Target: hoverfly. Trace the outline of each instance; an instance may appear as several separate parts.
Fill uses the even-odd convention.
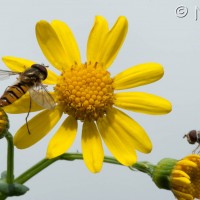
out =
[[[18,75],[17,81],[18,82],[13,85],[8,87],[0,98],[0,107],[3,107],[9,105],[13,103],[20,98],[28,91],[30,95],[30,105],[27,117],[26,118],[26,122],[27,124],[27,119],[30,111],[31,109],[31,99],[36,102],[36,103],[42,107],[50,110],[54,108],[55,106],[55,102],[53,98],[47,90],[45,85],[42,84],[42,81],[46,79],[48,74],[46,67],[46,66],[38,64],[34,64],[29,68],[28,68],[23,72],[17,72],[2,70],[0,70],[0,80],[2,80],[13,75]],[[28,129],[28,124],[27,127]]]
[[[198,146],[191,152],[193,153],[197,152],[196,151],[200,146],[200,131],[194,130],[189,131],[187,134],[185,134],[183,138],[185,138],[186,136],[188,143],[193,144],[198,143]]]

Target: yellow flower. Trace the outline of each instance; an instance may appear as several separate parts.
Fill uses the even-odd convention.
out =
[[[130,168],[132,169],[136,169],[145,173],[146,173],[152,177],[152,179],[156,185],[160,188],[168,190],[171,190],[175,196],[178,200],[187,200],[200,199],[200,156],[195,154],[192,154],[187,156],[180,160],[176,160],[171,158],[165,158],[160,161],[159,161],[157,165],[152,165],[151,163],[147,162],[138,162]]]
[[[60,155],[67,151],[72,144],[76,136],[77,130],[77,121],[79,120],[83,123],[82,132],[82,148],[84,161],[89,170],[93,172],[97,172],[101,170],[104,156],[102,139],[110,151],[120,163],[126,166],[130,166],[136,162],[136,150],[144,153],[148,153],[152,150],[152,145],[150,140],[144,129],[135,121],[115,107],[123,108],[132,111],[150,114],[165,114],[171,111],[171,106],[170,102],[160,97],[150,94],[142,92],[124,92],[116,93],[117,90],[132,88],[154,82],[160,79],[163,75],[163,69],[161,65],[157,63],[148,63],[142,64],[128,68],[112,78],[107,70],[113,62],[125,38],[128,27],[127,19],[123,16],[119,17],[114,26],[109,30],[107,21],[102,16],[97,16],[93,27],[90,33],[87,45],[87,62],[82,64],[77,43],[69,27],[63,21],[54,20],[50,23],[42,20],[37,23],[36,28],[36,34],[38,42],[45,56],[52,65],[62,73],[58,76],[49,70],[49,74],[45,84],[56,84],[53,94],[58,106],[53,110],[45,110],[36,116],[28,122],[31,134],[28,134],[26,124],[19,129],[14,137],[14,143],[16,147],[21,149],[29,147],[37,142],[47,134],[56,124],[60,119],[63,113],[68,114],[66,118],[49,143],[47,150],[46,157],[50,159]],[[12,57],[4,57],[3,60],[8,67],[13,70],[19,71],[35,62]],[[5,110],[12,113],[28,112],[29,100],[28,95],[24,95],[23,97],[11,105],[7,106]],[[42,109],[33,102],[32,111]]]
[[[176,163],[175,167],[174,167],[170,177],[171,189],[177,199],[182,200],[189,200],[196,199],[194,198],[200,199],[200,156],[198,155],[193,154],[184,158]]]

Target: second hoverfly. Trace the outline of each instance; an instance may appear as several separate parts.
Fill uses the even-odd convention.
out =
[[[193,144],[198,143],[198,145],[192,152],[192,153],[196,153],[197,149],[199,149],[200,147],[200,131],[194,130],[189,131],[187,134],[185,134],[183,138],[187,138],[187,140],[189,144]],[[197,154],[200,154],[200,151],[198,151]]]
[[[3,107],[9,105],[13,103],[21,97],[28,91],[31,97],[30,102],[31,104],[31,99],[36,102],[36,103],[42,107],[50,110],[54,108],[55,106],[55,102],[53,98],[47,90],[45,85],[42,84],[42,81],[46,79],[48,74],[46,67],[46,66],[38,64],[34,64],[29,68],[28,68],[23,72],[17,72],[2,70],[0,70],[0,80],[1,80],[13,75],[18,75],[17,82],[17,83],[13,85],[8,87],[0,98],[0,107]],[[30,113],[30,109],[29,107],[29,111]]]

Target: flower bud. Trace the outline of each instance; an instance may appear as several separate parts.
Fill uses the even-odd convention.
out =
[[[0,108],[0,139],[4,137],[6,135],[9,128],[9,121],[7,115],[4,110]]]
[[[192,154],[178,161],[178,160],[167,158],[161,160],[154,168],[151,175],[152,175],[152,179],[157,186],[164,189],[171,190],[177,199],[181,200],[184,199],[196,199],[194,198],[200,199],[200,156],[198,155]]]
[[[159,188],[166,189],[170,190],[170,183],[169,178],[171,173],[173,169],[175,164],[176,164],[177,160],[168,158],[164,158],[156,165],[154,169],[152,178],[154,182]]]

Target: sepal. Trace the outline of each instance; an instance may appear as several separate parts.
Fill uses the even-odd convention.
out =
[[[19,196],[25,194],[29,189],[29,188],[21,184],[14,182],[16,183],[10,183],[12,184],[6,183],[6,172],[4,172],[1,174],[0,185],[0,193],[1,193],[7,196]]]

